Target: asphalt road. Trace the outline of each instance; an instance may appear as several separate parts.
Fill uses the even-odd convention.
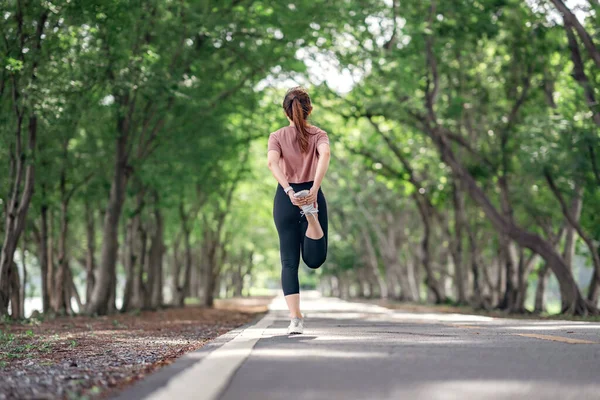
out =
[[[125,394],[130,398],[146,398],[142,394],[152,393],[148,398],[206,398],[226,400],[311,399],[542,399],[600,399],[600,324],[568,321],[545,321],[504,319],[454,314],[429,314],[405,312],[307,294],[302,300],[302,307],[307,315],[304,335],[289,336],[285,334],[288,322],[282,297],[275,300],[267,317],[255,326],[236,334],[238,338],[214,351],[210,358],[197,357],[196,367],[184,359],[170,371],[163,371],[160,385],[151,382]],[[202,389],[215,384],[213,392]]]

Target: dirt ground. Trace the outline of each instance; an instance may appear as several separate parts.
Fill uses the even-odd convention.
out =
[[[195,306],[120,314],[102,317],[62,317],[44,321],[33,320],[0,324],[0,399],[82,399],[105,398],[127,385],[172,362],[185,353],[199,348],[212,339],[228,331],[251,321],[261,313],[266,312],[270,297],[252,298],[217,301],[214,309]]]

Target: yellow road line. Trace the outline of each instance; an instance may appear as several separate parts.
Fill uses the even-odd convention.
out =
[[[581,339],[567,338],[559,336],[548,335],[534,334],[520,333],[522,334],[513,334],[515,335],[533,338],[544,340],[554,341],[572,344],[600,344],[600,343]]]

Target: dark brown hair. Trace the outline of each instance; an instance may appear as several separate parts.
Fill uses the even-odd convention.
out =
[[[287,92],[283,102],[283,107],[286,114],[293,122],[297,131],[297,138],[303,153],[308,151],[309,136],[307,119],[312,110],[311,100],[306,90],[301,87],[294,87]]]

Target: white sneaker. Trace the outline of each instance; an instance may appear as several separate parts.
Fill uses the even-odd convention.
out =
[[[304,328],[303,323],[303,319],[299,318],[292,318],[289,326],[287,331],[288,335],[295,334],[302,334]]]
[[[316,216],[318,213],[318,209],[312,204],[308,204],[310,205],[305,205],[300,208],[302,209],[301,214],[303,216],[308,215],[312,215]],[[308,196],[310,192],[308,191],[310,190],[303,190],[294,194],[294,197],[299,198],[303,198]]]

